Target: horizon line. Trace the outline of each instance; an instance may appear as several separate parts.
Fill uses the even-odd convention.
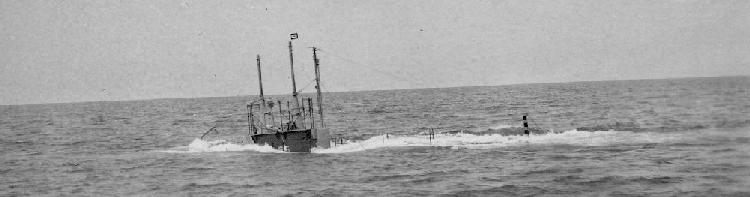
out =
[[[505,86],[526,85],[549,84],[564,84],[577,83],[596,82],[619,81],[655,80],[684,79],[716,78],[718,78],[750,77],[750,75],[725,75],[721,76],[705,76],[683,77],[652,78],[632,79],[595,80],[566,81],[564,82],[540,82],[520,83],[516,83],[496,85],[478,85],[456,86],[432,87],[405,88],[383,89],[361,90],[337,91],[323,91],[323,93],[352,93],[361,92],[384,91],[413,90],[442,89],[472,87],[496,87]],[[230,96],[226,95],[222,96],[212,96],[190,97],[171,97],[151,98],[120,100],[86,100],[82,101],[60,102],[35,103],[13,104],[0,104],[0,107],[20,106],[39,105],[75,104],[92,103],[121,102],[149,101],[158,100],[183,99],[221,98],[241,97],[246,96],[250,97],[253,96],[258,96],[258,94],[248,94],[244,95],[236,95]],[[287,94],[269,94],[265,96],[287,96]],[[303,91],[298,93],[303,94]]]

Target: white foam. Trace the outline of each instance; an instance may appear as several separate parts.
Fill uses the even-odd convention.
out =
[[[244,151],[269,152],[270,153],[284,153],[284,151],[278,150],[268,145],[246,144],[236,144],[228,142],[224,140],[208,141],[201,140],[196,138],[186,147],[177,147],[173,149],[162,152],[183,153],[212,152],[221,152]]]
[[[384,135],[372,137],[366,140],[347,143],[334,146],[328,149],[313,149],[312,153],[341,153],[354,152],[389,147],[432,146],[440,146],[457,148],[480,149],[485,149],[512,146],[529,145],[541,145],[562,144],[586,146],[601,146],[617,144],[642,143],[658,143],[677,140],[684,138],[678,134],[665,134],[645,132],[643,133],[638,133],[627,131],[599,131],[593,132],[572,130],[560,133],[532,134],[531,136],[504,136],[499,134],[489,135],[477,135],[464,133],[452,134],[436,134],[434,139],[430,140],[427,135],[421,135],[415,136],[411,135],[403,136],[392,135],[388,138]]]
[[[428,135],[386,135],[375,136],[361,141],[349,141],[344,144],[333,145],[327,149],[313,149],[311,153],[348,153],[390,147],[439,146],[456,148],[479,149],[486,149],[511,146],[564,144],[586,146],[602,146],[618,144],[645,143],[661,143],[685,139],[685,134],[675,133],[637,132],[623,131],[598,131],[594,132],[571,130],[559,133],[533,134],[529,136],[504,136],[499,134],[487,135],[476,135],[467,133],[449,134],[435,134],[435,138],[430,140]],[[267,145],[245,144],[234,144],[223,140],[211,141],[204,141],[196,138],[186,147],[179,147],[165,152],[185,152],[189,153],[200,152],[254,151],[259,152],[282,153],[284,152]]]

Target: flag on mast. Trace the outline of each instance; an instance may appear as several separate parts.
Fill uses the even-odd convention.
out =
[[[293,33],[291,34],[290,35],[291,39],[293,40],[298,38],[298,34],[297,33]]]

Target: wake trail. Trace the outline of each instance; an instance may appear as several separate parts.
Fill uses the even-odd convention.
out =
[[[331,148],[325,149],[313,149],[311,153],[346,153],[393,147],[411,147],[432,146],[473,149],[487,149],[516,146],[537,145],[553,145],[602,146],[625,144],[664,143],[673,143],[685,141],[695,137],[688,132],[676,132],[668,133],[646,132],[616,131],[586,131],[570,130],[562,132],[552,132],[541,134],[531,134],[530,136],[493,134],[487,135],[478,135],[470,133],[436,133],[434,138],[430,139],[427,135],[381,135],[358,141],[347,141],[342,144],[331,144]],[[181,153],[249,151],[268,153],[286,153],[283,151],[275,149],[268,145],[246,144],[237,144],[222,140],[206,141],[199,139],[195,139],[187,146],[176,147],[162,152]]]

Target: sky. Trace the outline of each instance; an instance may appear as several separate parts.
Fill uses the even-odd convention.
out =
[[[290,33],[298,33],[300,38],[293,41],[295,72],[298,89],[303,92],[313,92],[312,46],[319,47],[323,91],[346,91],[499,85],[507,84],[690,77],[750,75],[750,1],[713,0],[536,0],[388,1],[384,0],[298,1],[283,0],[261,1],[193,1],[147,0],[141,1],[77,0],[2,0],[0,7],[0,105],[222,96],[254,95],[258,93],[255,56],[261,55],[265,94],[289,94],[291,90],[288,45]]]

